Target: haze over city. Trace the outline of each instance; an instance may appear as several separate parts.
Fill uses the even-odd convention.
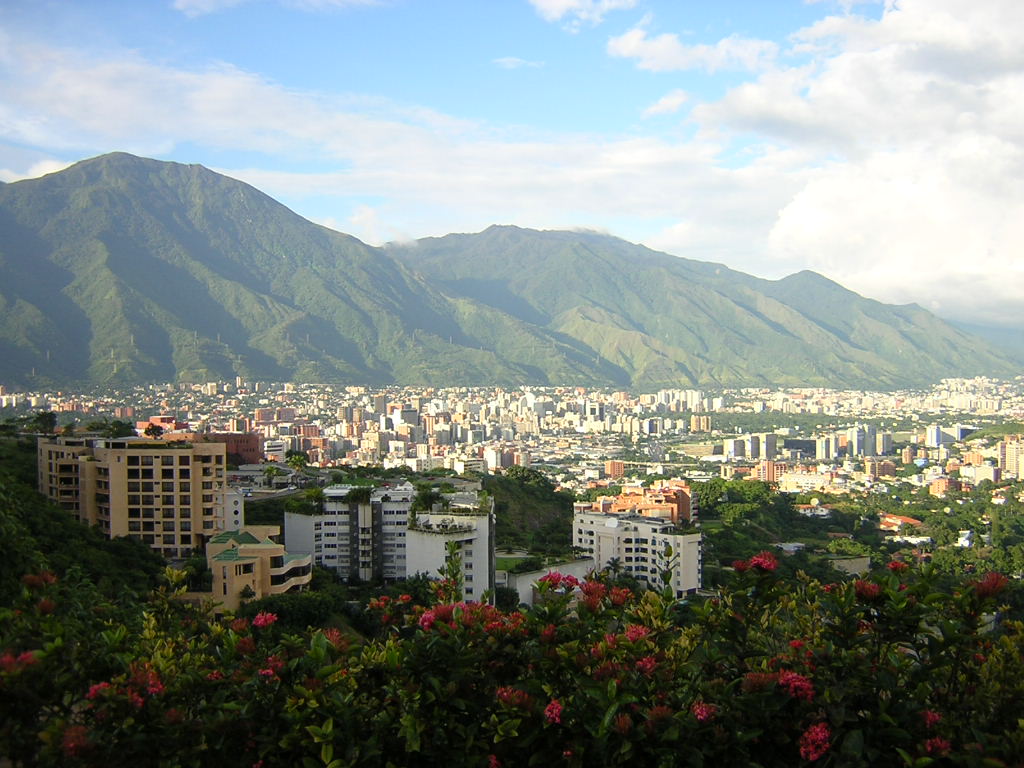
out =
[[[179,0],[172,2],[9,2],[0,11],[0,180],[11,181],[52,172],[91,155],[120,150],[209,167],[254,185],[313,220],[375,244],[509,223],[532,228],[594,228],[680,256],[714,261],[770,279],[811,268],[873,299],[918,303],[946,318],[1019,328],[1024,267],[1018,255],[1022,238],[1021,112],[1022,56],[1015,34],[1024,24],[1024,8],[1010,1],[686,3],[633,0],[538,0],[500,3],[314,0],[287,2]]]

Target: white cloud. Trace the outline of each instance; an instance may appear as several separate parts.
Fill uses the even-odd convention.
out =
[[[642,112],[644,117],[648,117],[676,113],[688,99],[686,92],[681,89],[674,89]]]
[[[577,28],[584,23],[592,25],[596,25],[602,22],[605,15],[611,11],[631,9],[636,5],[636,0],[529,0],[542,18],[550,22],[557,22],[568,16],[571,30]]]
[[[320,204],[332,222],[369,242],[479,229],[497,221],[541,228],[597,227],[680,255],[723,262],[734,268],[773,278],[804,268],[815,269],[870,297],[933,306],[948,315],[996,322],[1024,318],[1024,99],[1024,51],[1014,37],[1024,26],[1024,5],[1014,0],[903,0],[889,5],[879,19],[832,15],[795,34],[785,49],[738,54],[735,37],[711,46],[684,46],[674,35],[651,37],[641,28],[615,39],[620,51],[651,71],[740,66],[763,69],[720,99],[696,104],[687,113],[697,138],[521,133],[379,98],[300,92],[228,65],[186,70],[160,66],[131,53],[100,59],[9,35],[0,40],[0,136],[13,147],[44,148],[48,155],[70,156],[119,149],[160,157],[181,144],[267,154],[282,168],[292,159],[317,160],[325,171],[289,174],[258,167],[223,169],[299,209]],[[15,179],[31,163],[3,159],[0,178]],[[673,90],[646,111],[664,114],[684,96]],[[576,18],[570,6],[551,19]]]
[[[539,68],[545,65],[543,62],[526,60],[516,57],[503,57],[495,59],[491,62],[504,69],[533,68]]]
[[[703,69],[712,72],[720,70],[745,70],[754,71],[763,69],[772,63],[778,52],[778,46],[774,42],[730,36],[719,41],[713,45],[703,44],[689,45],[682,43],[677,34],[665,33],[650,37],[642,27],[636,27],[621,35],[610,39],[607,46],[608,53],[616,57],[637,59],[637,68],[657,72]]]
[[[9,182],[38,177],[63,170],[74,163],[52,159],[48,159],[35,162],[23,171],[17,171],[5,168],[0,168],[0,181]]]

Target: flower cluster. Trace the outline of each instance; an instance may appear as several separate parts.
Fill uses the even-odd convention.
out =
[[[805,760],[813,762],[823,757],[830,747],[831,731],[827,723],[819,722],[808,727],[801,736],[799,742],[799,748],[800,756]]]
[[[252,619],[252,626],[259,628],[265,628],[274,624],[278,619],[277,614],[266,612],[260,612]]]

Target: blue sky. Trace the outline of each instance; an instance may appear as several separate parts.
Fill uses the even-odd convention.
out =
[[[628,0],[182,0],[92,1],[8,0],[0,6],[0,181],[33,177],[117,149],[160,159],[202,164],[253,184],[306,217],[376,244],[510,223],[534,228],[596,228],[676,255],[714,261],[771,279],[802,269],[815,269],[868,296],[899,303],[915,301],[948,317],[1024,327],[1024,173],[1023,53],[1013,34],[1024,27],[1024,5],[1015,0],[768,1]]]

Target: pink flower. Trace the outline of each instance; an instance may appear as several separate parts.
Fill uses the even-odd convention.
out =
[[[828,750],[830,745],[831,732],[827,723],[821,722],[812,725],[802,734],[799,742],[800,746],[800,756],[807,761],[815,761],[822,757]]]
[[[636,642],[650,634],[650,630],[647,626],[632,624],[625,629],[626,638],[631,642]]]
[[[432,627],[436,620],[436,615],[433,610],[428,610],[421,615],[418,623],[419,627],[425,631],[429,631]]]
[[[34,664],[38,661],[36,651],[24,651],[16,659],[17,663],[23,666],[30,666]]]
[[[771,551],[763,551],[750,558],[749,565],[758,570],[764,572],[772,572],[776,570],[778,563],[776,556]]]
[[[265,678],[275,677],[275,673],[273,669],[267,668],[259,670],[259,675]]]
[[[500,768],[502,764],[495,754],[490,754],[488,757],[488,768]]]
[[[779,673],[778,682],[779,685],[786,688],[791,696],[809,701],[813,700],[814,696],[814,690],[812,682],[802,674],[790,671],[784,671]]]
[[[735,571],[740,572],[744,572],[748,570],[750,566],[748,562],[743,560],[736,560],[731,564]]]
[[[910,567],[904,562],[896,560],[892,560],[887,564],[887,568],[891,571],[898,573],[906,570]]]
[[[562,722],[561,717],[563,709],[558,699],[552,699],[545,708],[544,713],[546,719],[548,723],[559,724]]]
[[[941,756],[946,756],[950,751],[952,746],[950,741],[941,737],[934,737],[924,741],[924,748],[926,753]]]
[[[922,719],[926,727],[930,729],[941,722],[942,718],[941,714],[932,710],[924,710],[921,714]]]
[[[87,700],[93,700],[101,695],[105,691],[111,688],[111,684],[108,682],[101,682],[91,686],[86,696]]]
[[[259,612],[252,621],[253,626],[260,628],[268,627],[275,623],[279,618],[276,614],[268,612]]]
[[[713,719],[717,712],[717,706],[713,704],[698,700],[693,703],[690,708],[691,712],[699,722],[704,723]]]
[[[635,665],[638,671],[649,677],[652,676],[657,667],[657,660],[652,656],[645,656],[637,661]]]

